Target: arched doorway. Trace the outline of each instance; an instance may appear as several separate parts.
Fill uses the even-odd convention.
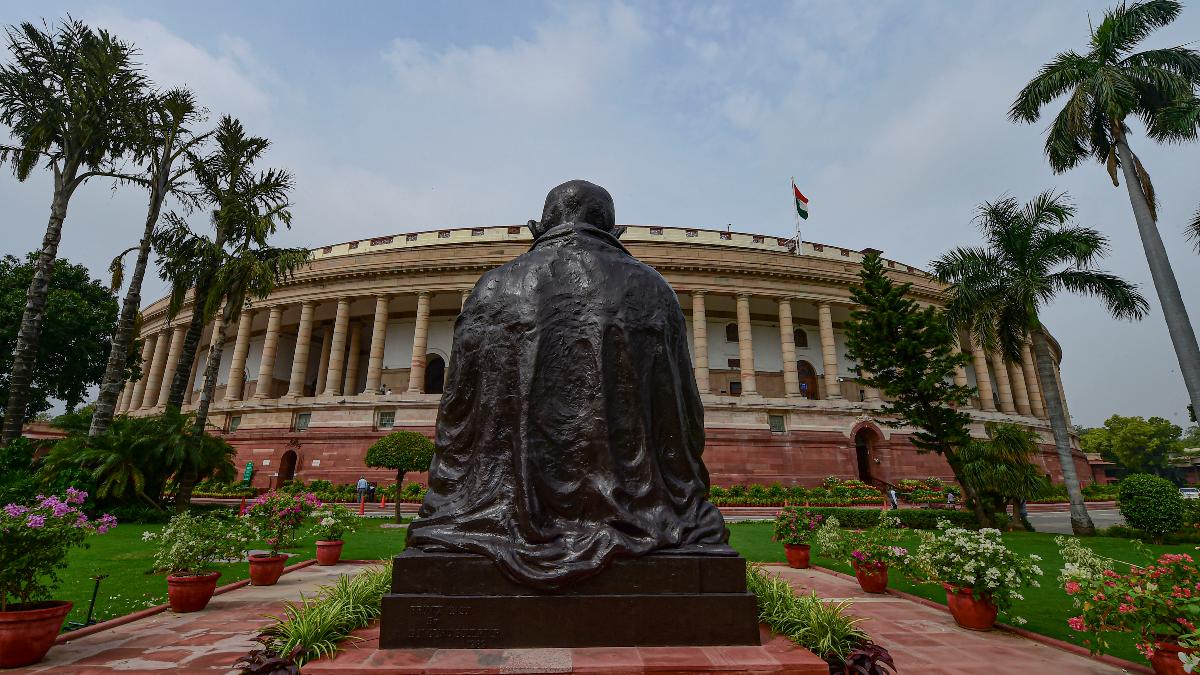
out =
[[[427,356],[424,387],[424,393],[431,394],[443,394],[446,365],[445,360],[439,355],[431,354]]]
[[[282,456],[280,462],[278,475],[277,486],[294,479],[297,461],[297,453],[293,450],[288,450]]]
[[[859,479],[869,484],[873,481],[871,452],[874,447],[876,439],[875,432],[864,427],[855,434],[854,439],[857,469]]]
[[[797,362],[797,370],[798,378],[801,394],[810,399],[815,400],[819,399],[816,371],[813,365],[804,359]]]

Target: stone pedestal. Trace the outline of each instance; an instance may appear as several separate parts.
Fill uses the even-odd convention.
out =
[[[392,593],[383,597],[380,648],[487,648],[759,645],[756,599],[745,587],[745,560],[728,547],[686,550],[618,560],[602,573],[560,593],[541,593],[507,580],[489,558],[480,555],[406,550],[395,558]]]

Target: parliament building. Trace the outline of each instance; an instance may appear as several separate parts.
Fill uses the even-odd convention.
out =
[[[266,488],[290,479],[353,483],[361,474],[386,485],[395,473],[364,468],[365,451],[376,439],[394,430],[409,429],[432,435],[449,360],[455,320],[472,287],[483,273],[527,251],[532,237],[524,226],[496,226],[397,234],[315,248],[312,263],[241,314],[239,324],[228,328],[209,423],[238,451],[237,466],[253,465],[253,485]],[[633,255],[657,269],[675,289],[687,320],[695,376],[705,405],[706,461],[714,485],[745,483],[815,485],[829,475],[877,483],[953,474],[940,456],[917,453],[906,431],[879,423],[880,392],[856,384],[842,329],[852,309],[849,286],[857,281],[864,252],[806,241],[798,255],[792,239],[738,232],[630,225],[621,240]],[[972,360],[954,378],[983,392],[970,406],[977,436],[987,421],[1012,421],[1035,429],[1043,440],[1037,461],[1056,482],[1062,479],[1041,391],[1027,347],[1021,363],[1006,363],[962,334],[959,346]],[[190,304],[171,320],[163,298],[143,310],[143,378],[123,389],[117,412],[146,415],[163,409],[190,315]],[[885,257],[885,265],[895,281],[911,283],[914,296],[923,303],[943,303],[946,287],[919,269]],[[202,336],[185,411],[195,408],[202,384],[199,376],[215,332],[210,324]],[[1083,454],[1074,449],[1078,475],[1089,482],[1093,475]]]

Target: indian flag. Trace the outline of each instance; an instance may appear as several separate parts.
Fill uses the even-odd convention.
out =
[[[793,189],[796,210],[799,217],[806,220],[809,215],[809,200],[798,189],[793,181],[792,185]]]

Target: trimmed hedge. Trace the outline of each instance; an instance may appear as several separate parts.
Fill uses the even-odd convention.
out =
[[[1128,525],[1157,537],[1180,530],[1184,525],[1184,506],[1182,497],[1174,484],[1163,478],[1147,474],[1133,474],[1120,481],[1118,504],[1122,516]]]
[[[824,516],[825,518],[836,517],[841,527],[856,529],[865,529],[877,525],[880,513],[886,513],[888,516],[898,518],[903,526],[912,529],[936,529],[939,520],[947,520],[953,526],[975,529],[979,527],[973,512],[962,510],[936,509],[901,509],[884,511],[876,509],[827,507],[788,507]],[[996,514],[999,523],[1002,527],[1008,520],[1000,514]]]

